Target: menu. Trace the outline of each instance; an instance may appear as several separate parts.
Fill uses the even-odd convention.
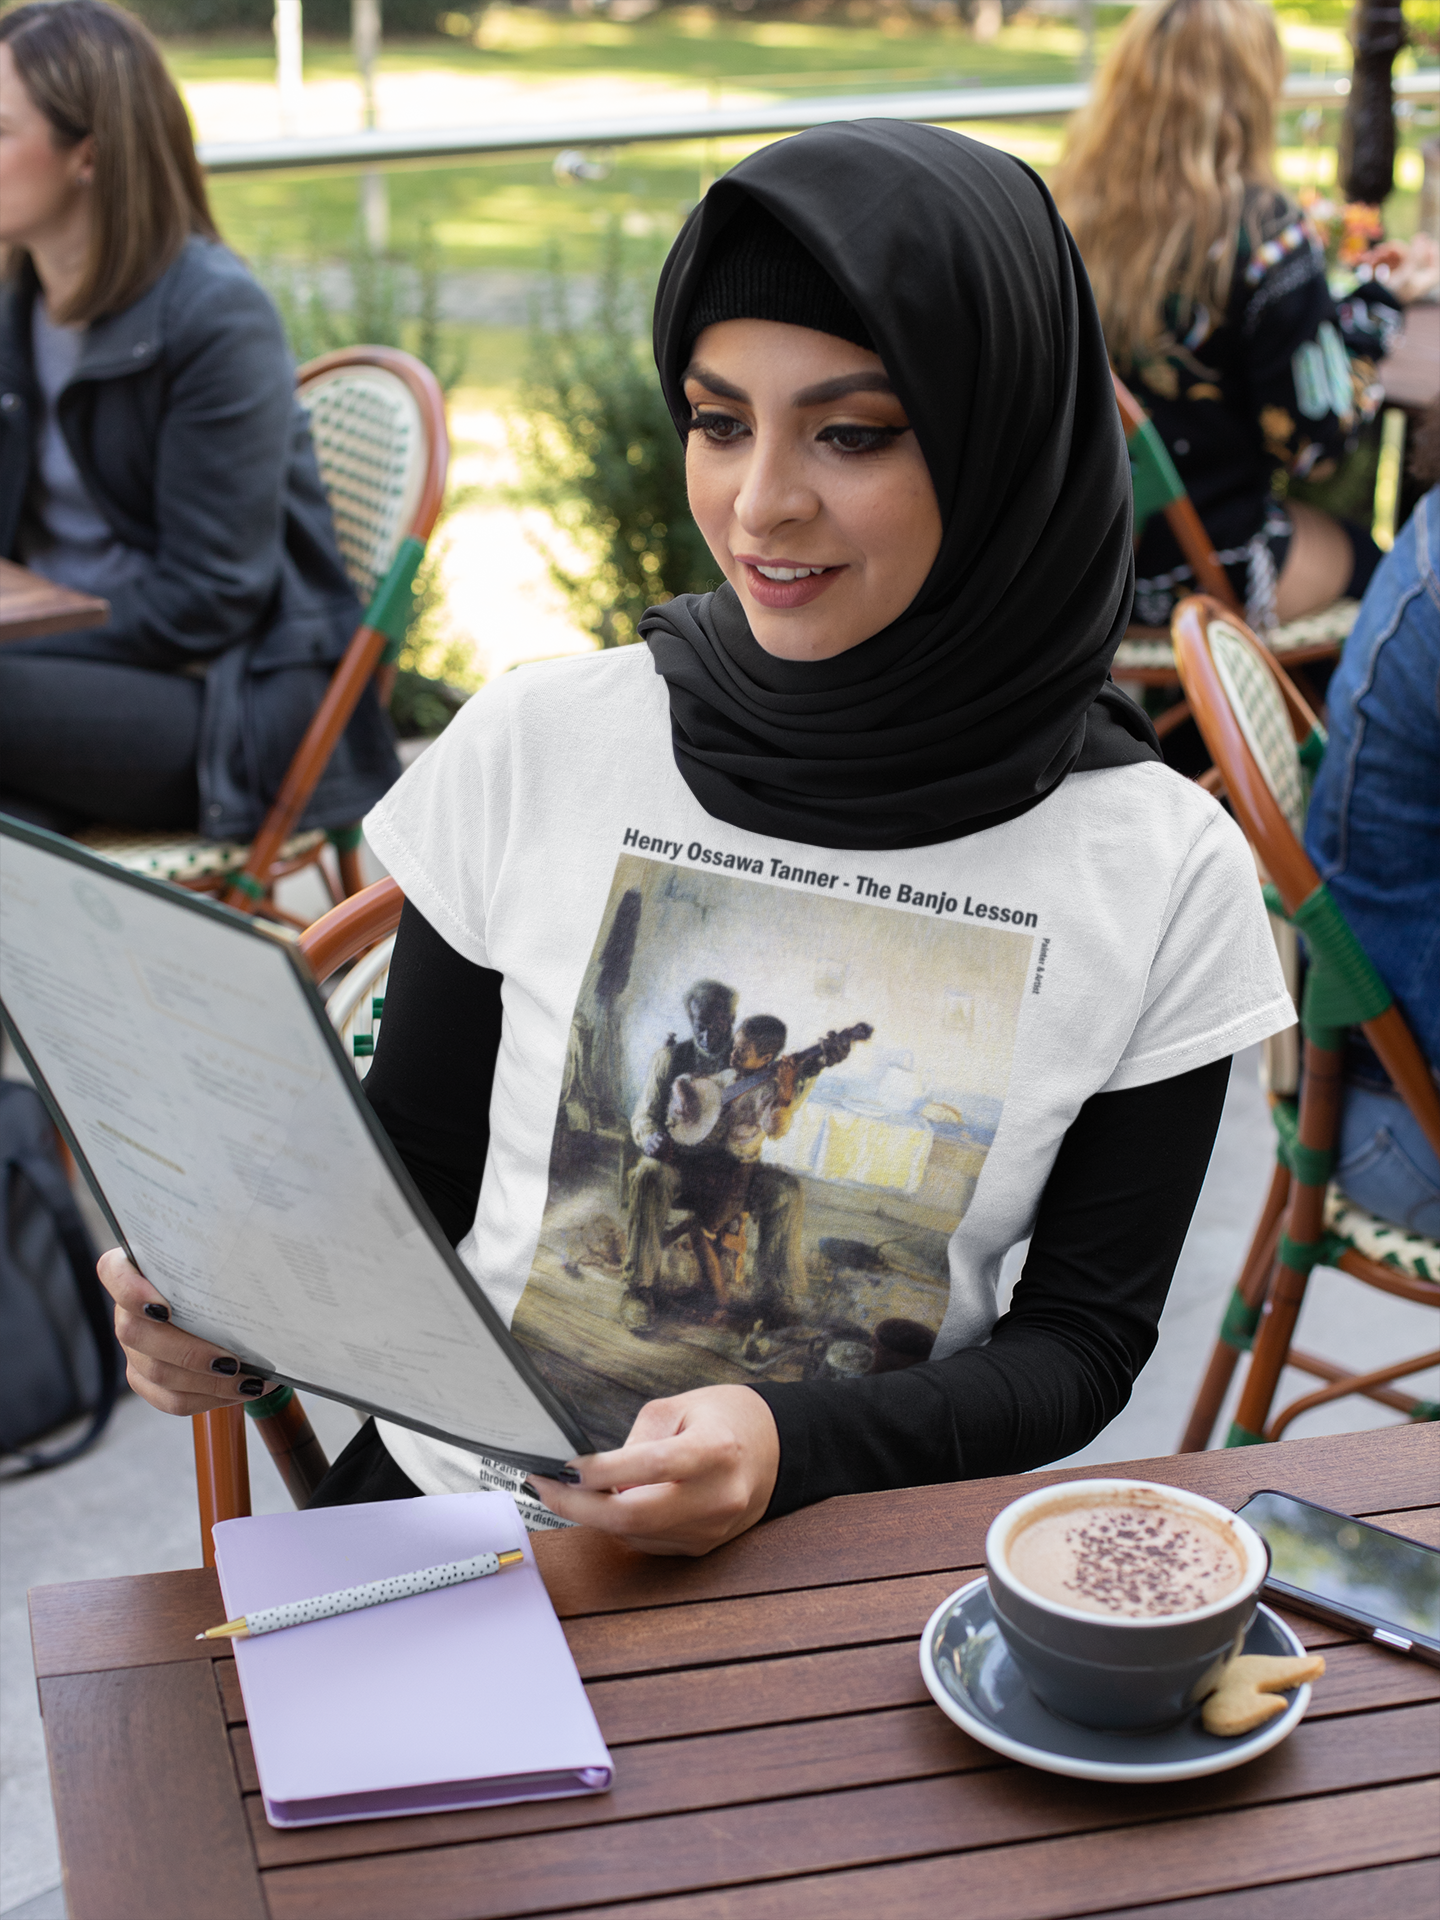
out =
[[[283,930],[172,886],[113,867],[71,842],[0,817],[0,1015],[130,1257],[167,1299],[175,1324],[225,1348],[266,1378],[305,1388],[534,1471],[550,1473],[591,1443],[546,1384],[442,1235],[366,1102],[294,940]]]

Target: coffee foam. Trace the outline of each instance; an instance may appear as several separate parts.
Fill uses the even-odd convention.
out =
[[[1237,1590],[1245,1579],[1247,1559],[1242,1543],[1223,1521],[1205,1512],[1143,1491],[1118,1490],[1112,1496],[1090,1489],[1039,1505],[1024,1517],[1005,1542],[1003,1557],[1011,1577],[1040,1600],[1099,1617],[1118,1619],[1166,1619],[1205,1609]]]

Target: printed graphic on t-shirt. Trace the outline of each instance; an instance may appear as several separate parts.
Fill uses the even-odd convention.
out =
[[[600,1449],[621,1444],[643,1402],[710,1383],[855,1378],[927,1359],[949,1299],[948,1243],[972,1196],[1000,1120],[1036,940],[1017,910],[1013,926],[979,925],[950,898],[905,886],[868,899],[862,876],[797,871],[798,887],[622,852],[571,1025],[539,1244],[512,1326]]]

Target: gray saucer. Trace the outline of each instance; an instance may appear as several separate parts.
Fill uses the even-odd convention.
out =
[[[993,1750],[1038,1769],[1079,1778],[1150,1783],[1193,1778],[1238,1766],[1279,1744],[1302,1718],[1312,1694],[1308,1683],[1291,1692],[1287,1710],[1247,1735],[1225,1738],[1204,1732],[1198,1707],[1179,1725],[1154,1733],[1109,1733],[1084,1728],[1053,1715],[1030,1691],[1001,1638],[992,1612],[987,1581],[983,1575],[941,1603],[925,1626],[919,1647],[924,1682],[940,1708],[968,1734]],[[1306,1649],[1272,1611],[1261,1605],[1242,1648],[1246,1654],[1301,1656]]]

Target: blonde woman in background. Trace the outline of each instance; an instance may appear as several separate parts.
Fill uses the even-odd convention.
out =
[[[1131,13],[1087,106],[1073,123],[1054,193],[1089,269],[1113,365],[1150,411],[1252,623],[1262,630],[1317,609],[1345,592],[1360,597],[1380,556],[1367,530],[1286,498],[1289,478],[1320,480],[1332,473],[1382,399],[1375,369],[1398,325],[1400,304],[1434,283],[1434,246],[1386,249],[1389,280],[1370,277],[1337,306],[1327,284],[1323,247],[1295,201],[1278,189],[1274,172],[1275,119],[1286,66],[1270,7],[1259,0],[1161,0]],[[1162,626],[1193,580],[1162,518],[1155,517],[1139,542],[1135,619]]]

